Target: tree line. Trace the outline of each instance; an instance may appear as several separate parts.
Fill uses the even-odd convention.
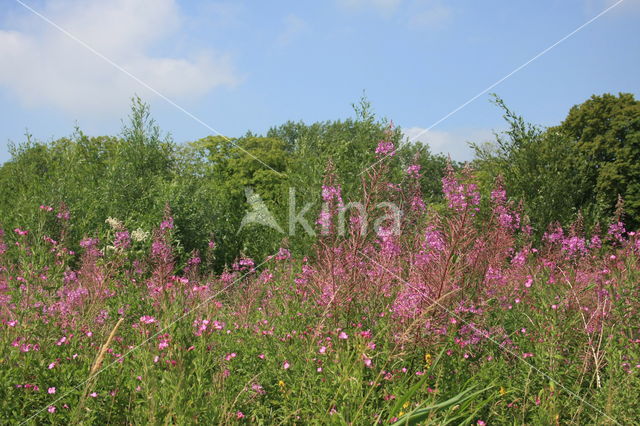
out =
[[[422,170],[421,186],[425,202],[436,210],[443,204],[441,181],[450,159],[430,151],[427,144],[406,141],[401,129],[374,115],[366,98],[354,105],[354,118],[313,123],[288,122],[270,129],[262,136],[250,132],[240,137],[209,136],[189,143],[177,144],[160,130],[142,99],[134,98],[128,122],[118,136],[88,136],[78,128],[71,136],[43,144],[27,134],[24,141],[10,146],[11,159],[0,166],[0,226],[7,230],[20,226],[60,235],[62,231],[74,242],[85,236],[105,237],[109,229],[107,218],[118,218],[128,229],[152,231],[169,207],[175,223],[176,236],[182,253],[205,252],[213,240],[215,248],[211,266],[219,270],[241,255],[262,259],[284,245],[301,254],[310,254],[315,238],[302,231],[291,234],[262,226],[240,226],[248,208],[246,187],[258,195],[277,221],[286,230],[293,187],[296,207],[312,203],[306,218],[313,225],[320,211],[322,184],[329,163],[346,201],[360,199],[362,172],[376,161],[375,149],[381,139],[394,143],[397,154],[387,160],[392,174],[400,182],[410,164],[417,160]],[[507,129],[489,143],[472,143],[476,158],[470,164],[481,184],[481,190],[488,194],[498,178],[503,182],[512,201],[523,201],[523,208],[538,238],[553,221],[566,225],[578,222],[587,232],[609,222],[624,209],[623,220],[634,230],[640,223],[640,104],[630,93],[596,95],[571,109],[562,123],[545,129],[531,124],[512,111],[496,96],[495,103],[503,110]],[[37,209],[41,204],[68,211],[73,219],[67,229]],[[451,161],[456,170],[464,165]]]

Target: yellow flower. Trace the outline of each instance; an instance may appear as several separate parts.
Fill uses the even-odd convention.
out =
[[[424,358],[426,363],[427,367],[431,366],[432,362],[432,358],[431,354],[427,353]]]
[[[409,407],[410,403],[408,401],[404,403],[402,407],[405,409]]]
[[[280,381],[279,379],[278,384],[281,388],[284,388],[285,386],[285,382],[281,380]]]
[[[398,417],[402,417],[405,413],[402,411],[398,413]]]
[[[499,394],[501,395],[505,395],[506,393],[506,392],[505,388],[501,386],[499,390]]]

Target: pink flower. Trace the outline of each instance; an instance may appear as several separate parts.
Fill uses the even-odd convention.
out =
[[[266,394],[266,392],[260,384],[256,383],[255,382],[252,386],[252,390],[257,393],[257,394],[262,395]]]
[[[241,411],[237,411],[236,415],[237,419],[241,419],[245,417],[245,416]]]
[[[54,406],[49,406],[47,410],[50,413],[55,413],[56,411],[56,407]]]
[[[366,354],[364,354],[362,355],[363,361],[366,367],[371,368],[372,366],[372,359],[366,356]]]
[[[289,250],[285,248],[280,248],[278,254],[276,255],[276,259],[279,260],[285,260],[290,258],[291,256],[291,254]]]
[[[140,322],[146,324],[151,324],[156,322],[156,320],[153,316],[149,316],[145,315],[145,316],[140,317]]]
[[[340,332],[339,336],[338,336],[339,338],[344,340],[348,339],[348,335],[344,332]]]
[[[265,355],[264,354],[260,354],[259,353],[258,358],[263,359],[265,359]]]
[[[95,392],[93,392],[89,394],[90,397],[95,398],[99,395]]]
[[[52,369],[57,365],[55,364],[57,363],[53,362],[48,365],[48,369]]]
[[[325,346],[322,346],[321,348],[320,346],[319,353],[323,354],[326,353],[327,348]]]
[[[528,275],[527,280],[524,285],[525,285],[525,287],[529,288],[531,287],[533,282],[533,279],[530,275],[529,277]]]
[[[284,368],[286,370],[290,368],[290,363],[287,361],[286,360],[283,364],[283,370]]]
[[[52,387],[48,388],[48,393],[50,394],[54,394],[56,393],[56,389],[55,387]]]
[[[411,177],[416,178],[416,179],[420,177],[420,174],[421,166],[417,164],[412,164],[407,168],[406,173]]]
[[[237,356],[237,354],[235,353],[230,353],[226,355],[225,358],[226,361],[229,361]]]
[[[376,154],[378,154],[378,157],[392,156],[395,155],[395,147],[393,143],[394,142],[380,141],[375,151]]]

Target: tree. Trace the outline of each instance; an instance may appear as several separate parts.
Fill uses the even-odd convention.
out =
[[[593,196],[608,214],[612,216],[619,194],[624,200],[624,204],[627,215],[626,220],[630,226],[637,227],[640,223],[640,101],[635,100],[632,93],[620,93],[617,97],[611,94],[595,95],[585,102],[572,108],[564,121],[556,128],[549,130],[562,132],[576,144],[579,152],[583,159],[577,172],[588,180],[588,184],[592,186]]]
[[[508,129],[502,133],[496,135],[496,142],[487,146],[472,145],[475,151],[475,164],[484,180],[484,186],[487,190],[493,186],[495,178],[502,176],[509,196],[516,201],[524,201],[525,212],[529,217],[538,237],[544,232],[549,224],[556,221],[567,224],[576,219],[578,212],[592,220],[587,220],[591,225],[595,220],[594,203],[592,198],[589,184],[582,174],[576,173],[576,169],[584,169],[584,159],[580,157],[576,145],[560,131],[553,129],[546,130],[526,122],[523,118],[510,110],[500,98],[496,96],[493,101],[503,110]]]

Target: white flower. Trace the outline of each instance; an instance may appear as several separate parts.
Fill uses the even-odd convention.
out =
[[[150,235],[148,231],[145,231],[140,228],[137,229],[131,232],[131,238],[133,241],[140,242],[145,241],[149,236]]]
[[[124,226],[123,225],[118,219],[110,217],[108,217],[105,221],[105,223],[109,224],[110,227],[115,230],[119,230],[123,229]]]

